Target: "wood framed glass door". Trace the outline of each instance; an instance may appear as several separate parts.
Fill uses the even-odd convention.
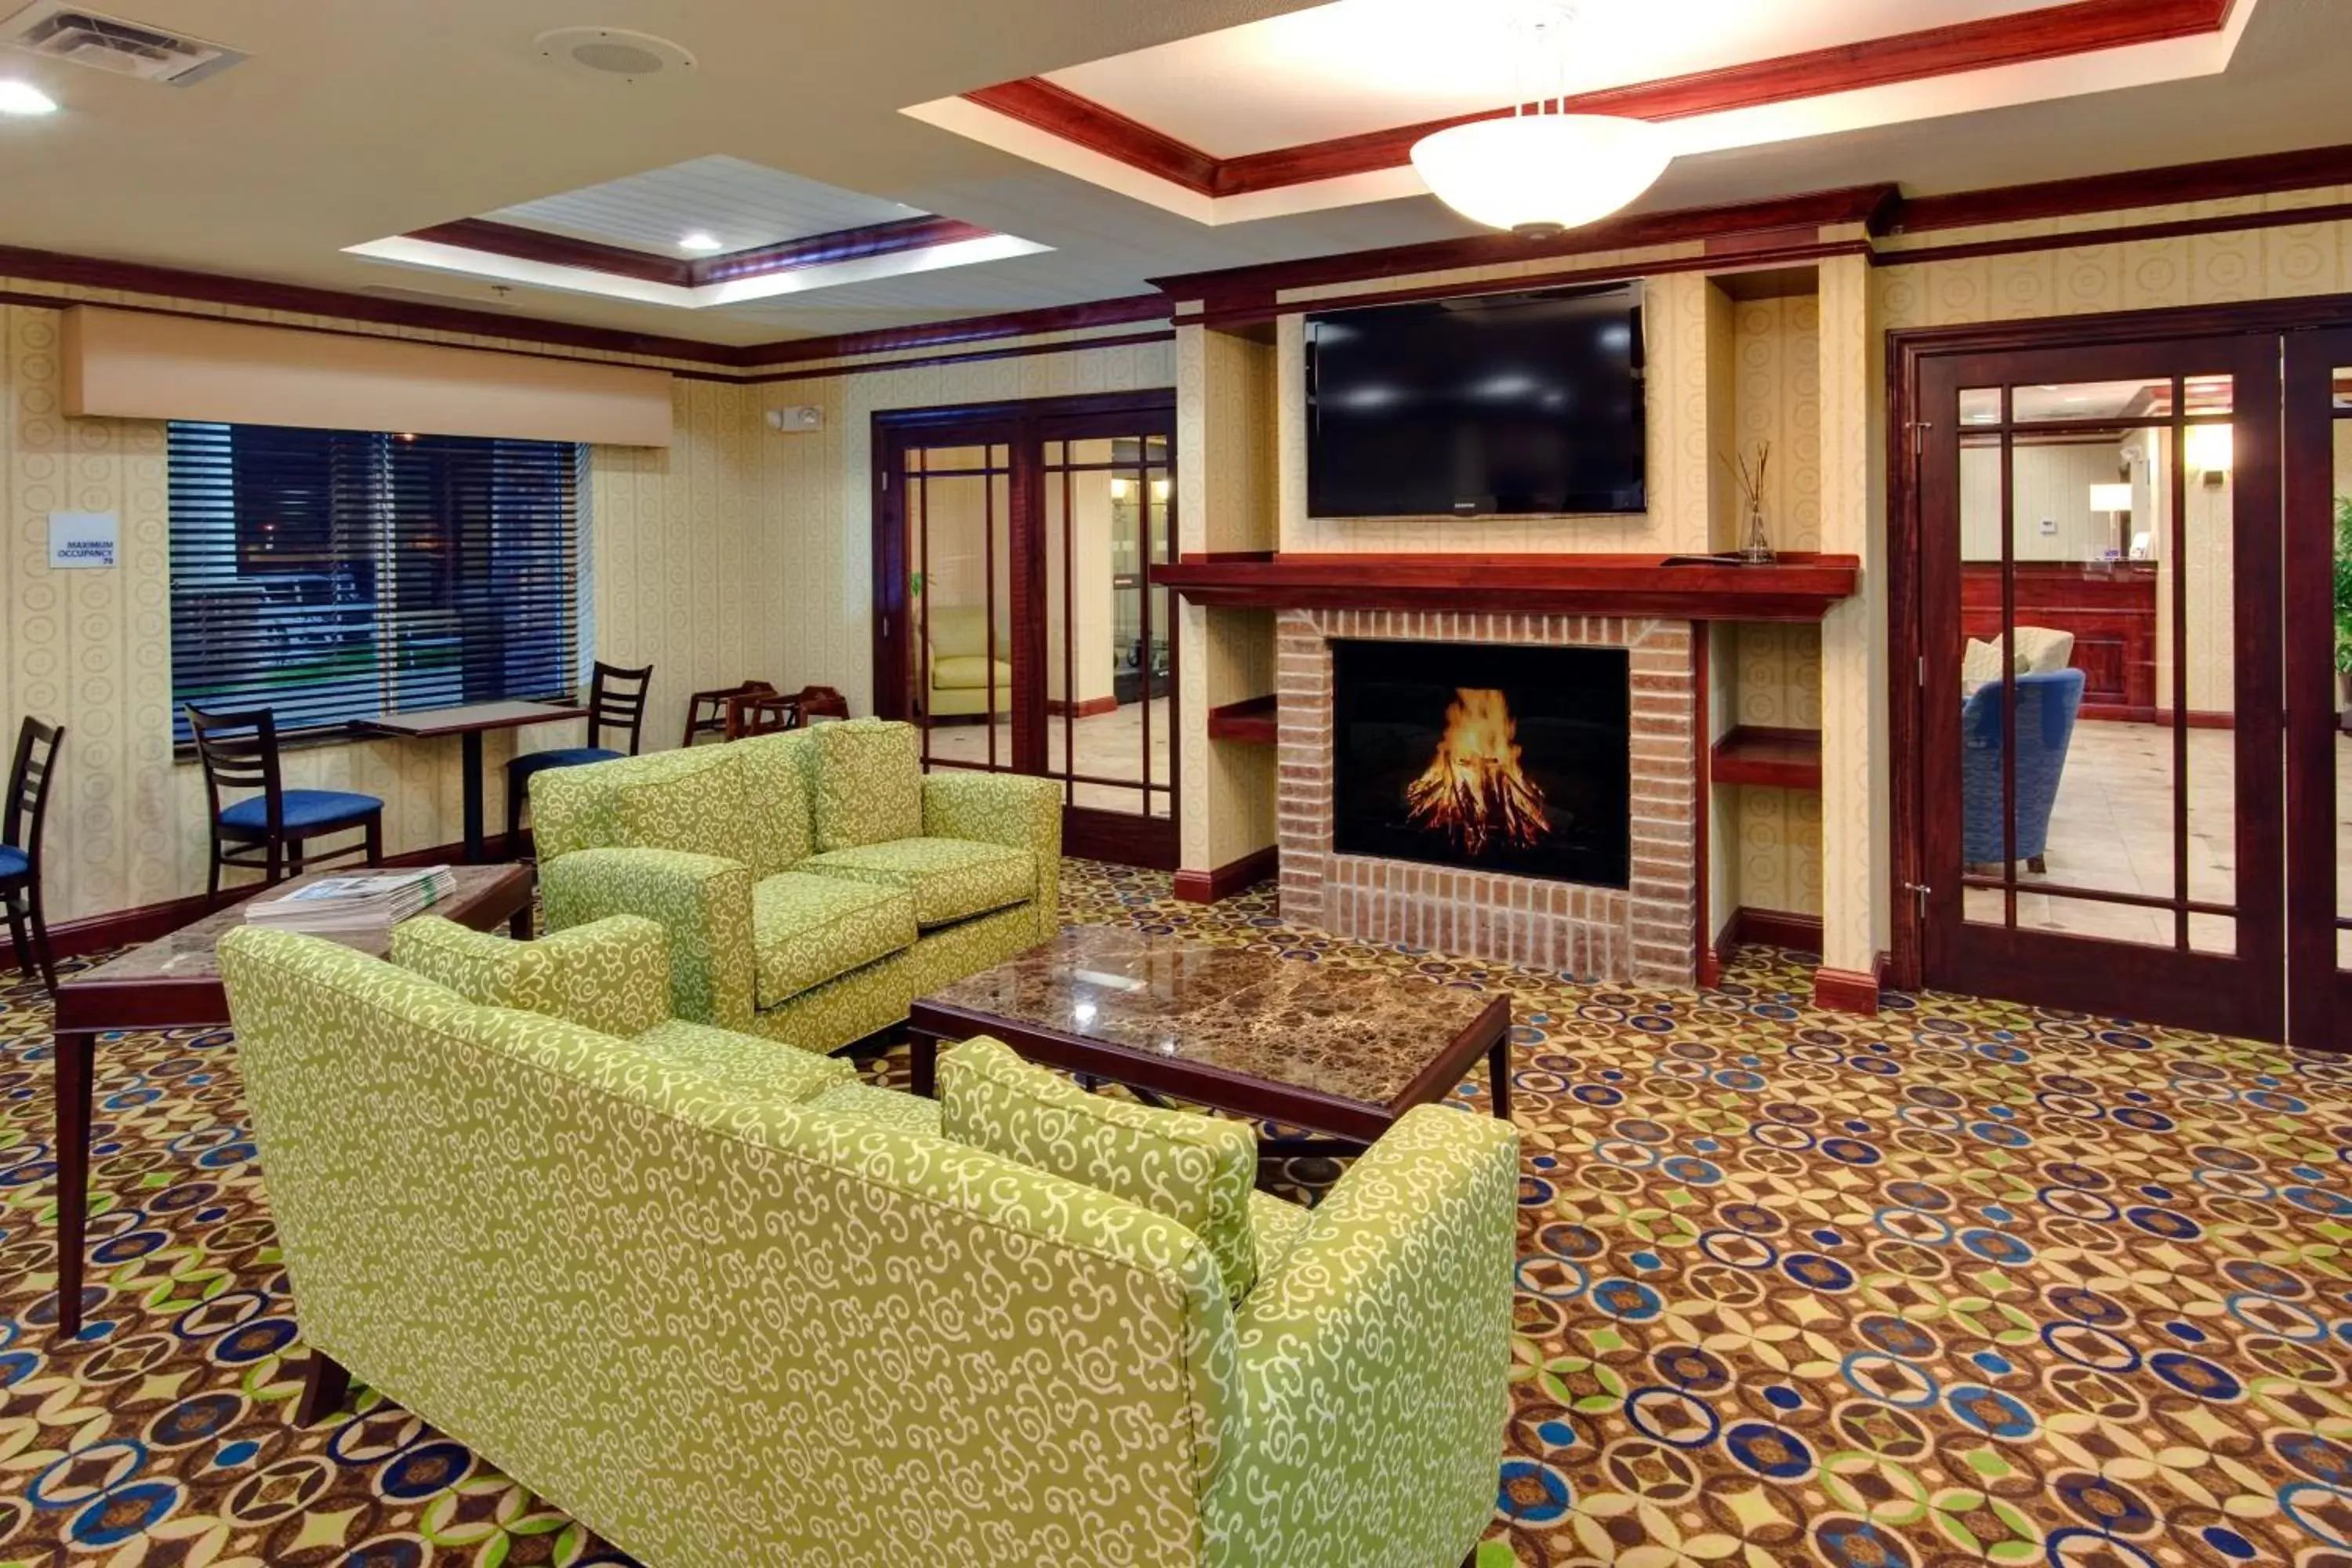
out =
[[[1175,618],[1165,590],[1148,584],[1149,565],[1175,560],[1173,401],[1161,393],[887,413],[876,416],[876,710],[919,725],[926,770],[980,769],[1047,776],[1061,784],[1066,852],[1163,868],[1176,864],[1177,753],[1172,736],[1177,648]]]
[[[2254,336],[1951,354],[1927,361],[1919,378],[1919,764],[1923,978],[1934,986],[2265,1037],[2280,1038],[2284,1018],[2278,339]]]
[[[2286,816],[2289,847],[2288,1041],[2298,1046],[2352,1050],[2352,328],[2288,332],[2285,336],[2284,546],[2285,588]]]

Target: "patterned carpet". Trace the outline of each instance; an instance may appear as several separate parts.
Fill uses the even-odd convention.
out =
[[[1803,1556],[1826,1568],[1926,1568],[2045,1560],[2055,1568],[2352,1567],[2352,1271],[2347,1261],[2352,1064],[2237,1042],[1946,996],[1898,997],[1874,1023],[1811,1011],[1793,960],[1751,951],[1715,993],[1636,991],[1335,942],[1280,925],[1264,891],[1207,910],[1171,901],[1165,877],[1073,861],[1065,889],[1071,921],[1134,923],[1516,994],[1517,1116],[1526,1136],[1515,1406],[1485,1567],[1611,1563],[1632,1568],[1763,1567]],[[626,1561],[457,1445],[363,1394],[362,1413],[303,1432],[288,1424],[302,1356],[225,1030],[112,1037],[100,1047],[94,1283],[104,1296],[74,1344],[53,1346],[50,1047],[40,994],[12,984],[0,1005],[0,1564],[583,1564]],[[898,1052],[868,1066],[878,1079],[904,1070]]]

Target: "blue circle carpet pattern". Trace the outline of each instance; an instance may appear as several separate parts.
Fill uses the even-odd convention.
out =
[[[1805,967],[1790,954],[1750,949],[1710,993],[1637,989],[1337,941],[1280,923],[1265,888],[1209,909],[1173,901],[1165,876],[1073,860],[1065,878],[1066,917],[1245,944],[1300,962],[1380,965],[1412,982],[1509,990],[1515,998],[1514,1096],[1524,1142],[1510,1415],[1481,1567],[1763,1568],[1800,1562],[1820,1568],[2352,1568],[2352,1060],[1948,995],[1893,996],[1874,1021],[1813,1011]],[[52,1055],[47,999],[12,976],[0,985],[0,1568],[84,1563],[123,1568],[626,1563],[584,1527],[372,1391],[312,1429],[290,1424],[304,1355],[226,1030],[131,1033],[100,1045],[89,1326],[70,1345],[55,1343]],[[1302,1160],[1276,1175],[1276,1188],[1310,1200],[1334,1167]],[[904,1083],[903,1048],[865,1064],[875,1081]]]

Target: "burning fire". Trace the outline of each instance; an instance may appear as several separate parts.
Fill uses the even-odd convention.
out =
[[[1405,791],[1411,821],[1423,829],[1443,832],[1462,854],[1476,857],[1491,845],[1523,849],[1538,846],[1547,828],[1546,800],[1540,788],[1520,767],[1515,724],[1501,690],[1463,688],[1447,709],[1445,731],[1430,765]]]

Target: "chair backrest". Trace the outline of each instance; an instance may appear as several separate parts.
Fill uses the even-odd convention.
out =
[[[989,624],[986,607],[976,605],[935,605],[929,610],[927,627],[931,651],[934,658],[984,657],[989,651]],[[1011,660],[1010,641],[1001,631],[996,639],[996,657],[1004,662]]]
[[[749,693],[731,698],[726,704],[725,735],[730,741],[750,736],[779,732],[798,727],[802,721],[802,710],[797,700],[771,692]]]
[[[1118,1499],[1086,1520],[1088,1558],[1182,1568],[1200,1563],[1202,1501],[1242,1415],[1219,1379],[1236,1353],[1221,1275],[1207,1246],[1171,1219],[936,1136],[782,1100],[722,1057],[682,1057],[534,1014],[473,1005],[420,977],[319,939],[245,926],[224,937],[219,957],[288,1277],[305,1332],[364,1382],[400,1389],[403,1405],[597,1525],[639,1559],[688,1568],[833,1557],[855,1540],[862,1561],[1019,1568],[1070,1557],[1069,1472],[1052,1457],[1077,1453],[1118,1480]],[[386,1290],[445,1261],[453,1247],[502,1260],[498,1290]],[[918,1509],[869,1479],[925,1469],[990,1484],[939,1487]],[[578,1441],[601,1411],[663,1410],[627,1445]],[[523,1399],[481,1367],[546,1369]],[[1016,1430],[1040,1463],[1007,1460],[1006,1433]]]
[[[693,693],[689,700],[689,709],[681,742],[682,747],[693,745],[699,736],[726,734],[730,700],[740,696],[774,694],[772,684],[763,680],[747,679],[730,688],[708,689]]]
[[[602,745],[604,731],[610,729],[626,732],[628,755],[639,752],[643,721],[653,666],[625,669],[599,661],[593,666],[588,706],[590,710],[588,744]]]
[[[57,753],[64,733],[63,726],[51,726],[28,715],[23,718],[8,778],[5,801],[0,804],[0,841],[25,851],[37,877],[40,862],[42,832]]]
[[[232,712],[207,712],[189,704],[185,710],[205,773],[212,817],[217,823],[224,807],[222,791],[259,789],[265,793],[268,829],[274,837],[282,831],[283,805],[278,746],[272,710],[267,708]]]

